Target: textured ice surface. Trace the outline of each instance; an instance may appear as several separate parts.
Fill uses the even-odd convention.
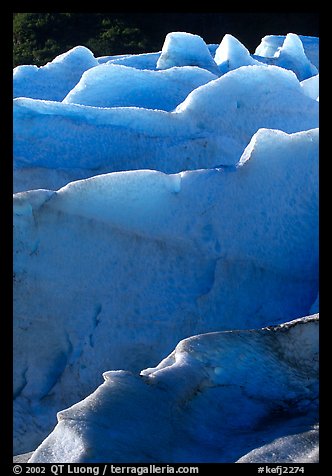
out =
[[[319,100],[319,74],[316,75],[311,77],[301,82],[301,85],[305,94],[312,98],[312,99]]]
[[[281,67],[293,71],[301,82],[318,74],[318,70],[316,66],[310,62],[305,52],[304,46],[299,36],[295,34],[289,33],[284,39],[282,45],[277,48],[272,57],[268,56],[260,56],[256,54],[251,57],[260,62]],[[264,47],[259,48],[255,51],[262,51],[263,55],[265,52]],[[267,49],[267,54],[269,54],[269,46]]]
[[[172,110],[183,101],[192,90],[218,77],[204,69],[188,66],[171,68],[159,71],[141,70],[131,67],[108,63],[93,68],[84,73],[79,83],[72,89],[63,102],[102,107],[131,106],[153,109]]]
[[[58,424],[29,460],[30,463],[51,462],[89,463],[102,462],[261,462],[309,462],[317,460],[317,435],[314,429],[317,419],[318,375],[318,316],[314,315],[275,327],[257,330],[220,332],[194,336],[179,343],[173,352],[156,367],[144,370],[140,375],[122,371],[104,372],[105,382],[87,398],[71,407],[58,413]]]
[[[155,169],[168,173],[175,173],[180,171],[236,164],[252,136],[260,128],[279,129],[289,133],[318,127],[318,103],[306,95],[294,73],[277,66],[242,66],[193,90],[181,104],[172,112],[132,107],[103,108],[21,98],[14,100],[14,142],[15,192],[35,188],[58,188],[72,180],[112,171],[139,169]]]
[[[113,56],[103,57],[97,58],[100,64],[106,63],[111,64],[116,64],[126,66],[133,67],[137,69],[152,70],[156,70],[158,58],[160,57],[161,52],[154,52],[152,53],[132,54]]]
[[[13,78],[13,87],[14,97],[25,97],[61,101],[66,95],[77,83],[80,79],[84,71],[99,64],[97,60],[89,49],[83,46],[78,46],[58,56],[52,61],[41,67],[33,65],[26,65],[18,66],[14,69]]]
[[[236,463],[281,463],[319,463],[319,429],[318,425],[308,425],[308,430],[301,431],[301,427],[293,425],[292,433],[288,435],[279,437],[264,445],[258,448],[256,448],[240,458]]]
[[[253,65],[260,64],[257,60],[253,59],[250,54],[246,47],[238,40],[233,36],[227,33],[223,38],[215,53],[214,60],[218,64],[219,68],[222,73],[238,68],[242,66]]]
[[[258,46],[255,51],[255,55],[258,55],[264,57],[272,58],[282,46],[285,40],[286,36],[280,35],[268,35],[263,38]],[[311,63],[317,68],[319,68],[319,38],[317,37],[298,35],[303,45],[304,50],[305,54]]]
[[[183,32],[174,32],[167,34],[161,53],[161,54],[157,62],[157,69],[164,69],[176,66],[198,66],[208,70],[215,74],[219,75],[219,70],[205,42],[199,35]]]
[[[318,312],[318,73],[318,38],[293,35],[264,37],[254,56],[235,38],[227,33],[220,45],[208,45],[198,36],[177,31],[167,36],[162,52],[97,58],[85,47],[76,47],[43,67],[24,66],[14,69],[14,93],[23,96],[14,100],[14,183],[16,193],[14,197],[14,416],[15,454],[34,450],[56,425],[56,412],[60,411],[58,425],[33,456],[34,461],[134,461],[317,462],[317,318],[307,316]]]
[[[294,71],[300,81],[307,79],[317,74],[318,72],[317,68],[311,64],[306,55],[304,49],[303,45],[298,35],[289,33],[286,37],[281,48],[277,50],[274,56],[276,60],[276,64],[281,67]]]
[[[182,338],[199,333],[225,329],[254,328],[306,315],[317,297],[318,285],[318,130],[290,134],[265,129],[257,132],[246,149],[237,168],[191,171],[170,175],[150,170],[112,173],[70,183],[57,192],[38,190],[16,194],[14,200],[14,227],[15,395],[15,427],[18,452],[30,451],[45,436],[54,423],[54,412],[77,401],[92,391],[98,385],[100,374],[110,369],[138,370],[155,364]]]

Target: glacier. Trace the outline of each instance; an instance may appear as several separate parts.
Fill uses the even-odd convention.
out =
[[[192,66],[176,67],[158,71],[137,69],[132,67],[111,63],[107,63],[90,69],[83,74],[79,82],[61,102],[68,104],[79,104],[106,108],[120,106],[134,106],[149,109],[158,109],[170,111],[176,108],[188,95],[192,90],[218,77],[202,68]]]
[[[59,188],[70,181],[108,172],[138,169],[154,169],[169,173],[228,165],[235,165],[255,132],[261,128],[278,129],[288,133],[318,128],[318,103],[308,96],[293,72],[274,66],[261,66],[253,65],[240,67],[195,89],[172,111],[139,107],[99,107],[26,98],[15,98],[14,103],[14,190],[18,192],[35,188]]]
[[[225,35],[219,46],[206,45],[202,37],[184,32],[168,33],[162,52],[97,58],[86,47],[77,47],[42,67],[18,66],[14,71],[14,421],[15,454],[33,452],[29,462],[318,462],[318,448],[319,198],[319,75],[314,38],[295,35],[265,37],[253,55],[232,34]],[[43,75],[44,91],[38,83]]]
[[[203,39],[199,35],[183,32],[171,32],[166,35],[165,41],[160,55],[157,61],[156,66],[157,69],[167,69],[173,66],[178,66],[195,65],[208,70],[213,73],[219,75],[220,73],[218,66],[212,56],[208,47]]]
[[[270,64],[276,65],[294,72],[300,81],[306,80],[313,76],[318,74],[318,68],[309,60],[307,54],[306,56],[304,45],[299,36],[290,32],[284,39],[281,45],[276,49],[271,57],[271,51],[269,47],[267,47],[265,43],[266,39],[263,39],[262,44],[257,48],[256,53],[253,57],[256,60]],[[261,52],[263,56],[256,55]],[[315,56],[315,62],[317,62],[317,58]]]
[[[22,65],[14,68],[13,75],[13,93],[14,97],[25,97],[48,100],[61,101],[67,94],[78,82],[83,72],[92,67],[98,65],[98,61],[90,50],[83,46],[78,46],[58,56],[52,61],[48,63],[44,66],[38,67],[34,65]]]
[[[152,361],[157,362],[170,346],[191,333],[266,325],[307,314],[318,294],[318,206],[317,175],[318,134],[315,130],[288,135],[280,131],[260,130],[246,149],[237,169],[188,171],[171,175],[149,170],[110,173],[70,183],[58,191],[36,190],[16,194],[14,199],[15,291],[14,298],[15,320],[15,390],[18,412],[30,413],[43,407],[67,405],[66,394],[75,399],[91,391],[104,368],[141,369]],[[31,350],[42,339],[38,353]],[[90,363],[92,348],[95,360]],[[296,175],[297,181],[288,178]]]
[[[65,410],[58,413],[58,424],[30,458],[30,463],[55,462],[81,462],[88,463],[113,461],[120,462],[234,462],[254,458],[249,449],[259,446],[261,453],[271,451],[270,446],[277,437],[283,442],[278,447],[284,462],[302,462],[303,448],[300,455],[289,453],[287,447],[288,439],[306,435],[308,439],[307,458],[315,461],[317,445],[314,435],[317,416],[318,316],[311,316],[277,326],[260,330],[217,332],[198,335],[181,341],[172,353],[156,367],[144,370],[138,374],[122,371],[112,371],[104,373],[105,382],[94,392],[82,401]],[[160,429],[157,434],[153,429],[157,421]]]
[[[255,51],[253,56],[257,55],[258,56],[268,58],[273,58],[278,52],[283,45],[287,35],[267,35],[263,38],[262,38],[260,43],[257,47]],[[298,36],[301,42],[306,56],[309,62],[315,67],[319,70],[319,38],[310,36],[296,35],[292,32],[291,37]]]
[[[249,50],[236,38],[230,34],[226,34],[223,38],[220,44],[216,49],[214,58],[219,68],[221,73],[224,74],[229,71],[238,68],[242,66],[255,65],[260,65],[263,63],[254,59],[250,54]]]

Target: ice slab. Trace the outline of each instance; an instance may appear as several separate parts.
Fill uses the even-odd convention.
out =
[[[104,372],[105,382],[84,400],[65,410],[58,413],[58,424],[29,460],[30,463],[86,463],[109,462],[126,463],[169,462],[278,462],[299,463],[317,461],[317,432],[313,428],[317,421],[318,375],[318,316],[314,315],[275,327],[257,330],[221,332],[193,336],[179,343],[173,352],[155,368],[144,370],[138,375],[122,371]]]

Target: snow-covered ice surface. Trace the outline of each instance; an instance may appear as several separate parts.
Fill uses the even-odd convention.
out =
[[[318,462],[317,380],[318,324],[318,64],[315,60],[316,39],[289,34],[285,37],[265,37],[253,56],[233,35],[225,35],[220,45],[207,45],[199,36],[181,32],[167,34],[162,52],[97,58],[85,47],[76,47],[44,67],[24,66],[15,69],[15,91],[26,91],[14,100],[14,240],[14,420],[15,454],[36,450],[30,462],[160,461],[165,462]],[[44,91],[37,82],[43,76]],[[150,432],[157,425],[161,432]]]
[[[112,371],[104,373],[105,382],[92,394],[72,407],[58,413],[58,423],[54,430],[35,452],[29,462],[153,462],[229,462],[266,461],[303,462],[303,457],[317,462],[317,437],[316,433],[318,385],[318,316],[310,316],[280,326],[258,330],[218,332],[194,336],[180,342],[172,353],[156,367],[144,370],[139,374],[122,371]],[[154,430],[158,421],[158,433]]]

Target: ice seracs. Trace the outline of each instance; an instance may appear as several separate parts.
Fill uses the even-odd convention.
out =
[[[70,183],[58,191],[35,190],[16,194],[14,198],[14,303],[15,435],[18,452],[29,451],[45,437],[54,423],[55,412],[81,399],[96,387],[103,372],[110,369],[139,370],[156,363],[182,339],[195,334],[220,330],[257,328],[308,314],[318,292],[318,129],[289,134],[263,129],[253,137],[237,167],[190,171],[169,175],[153,170],[128,171],[101,175]]]
[[[167,34],[162,49],[161,54],[157,61],[157,69],[164,69],[176,66],[191,66],[195,65],[208,70],[215,74],[219,75],[220,73],[218,67],[213,58],[205,42],[199,35],[183,32],[173,32]]]
[[[267,58],[273,58],[277,52],[282,46],[287,36],[281,35],[268,35],[263,37],[260,43],[257,47],[255,51],[255,55]],[[310,62],[318,69],[319,67],[319,38],[310,36],[297,35],[301,41],[304,49],[305,54]]]
[[[84,71],[99,64],[97,60],[89,49],[83,46],[78,46],[58,56],[52,61],[41,67],[33,65],[26,65],[18,66],[14,69],[13,76],[13,89],[14,97],[25,97],[48,100],[61,101],[76,84],[80,79]]]
[[[298,433],[299,439],[305,439],[317,422],[318,374],[318,316],[314,315],[275,327],[256,330],[220,332],[193,336],[179,343],[173,352],[156,367],[144,370],[139,375],[121,371],[104,372],[105,382],[94,392],[79,403],[58,413],[58,424],[31,457],[29,463],[86,463],[109,462],[125,463],[170,462],[244,462],[254,460],[251,449],[261,447],[261,453],[267,453],[277,438],[278,462],[301,462],[317,451],[317,439],[309,438],[309,452],[300,440],[299,451],[294,451],[293,433]]]
[[[97,58],[99,64],[105,64],[103,63],[112,64],[116,64],[126,66],[133,67],[137,69],[152,70],[156,70],[157,61],[160,56],[161,52],[153,52],[151,53],[132,54],[122,55],[109,56],[101,57]]]
[[[159,71],[143,70],[112,63],[108,63],[90,69],[84,73],[81,79],[64,99],[63,103],[73,103],[101,107],[135,106],[143,108],[171,111],[183,101],[192,90],[218,77],[205,69],[191,66],[174,67]]]
[[[316,66],[310,62],[305,52],[303,43],[298,35],[292,33],[288,33],[279,47],[276,47],[275,40],[272,45],[266,46],[263,39],[262,44],[257,49],[253,58],[257,59],[262,62],[266,62],[269,64],[273,64],[293,71],[301,82],[302,81],[318,74],[318,70]],[[257,56],[257,52],[262,54],[264,56]],[[264,37],[268,39],[270,37]]]
[[[14,191],[21,191],[33,188],[59,188],[69,181],[102,173],[124,170],[141,169],[154,169],[169,173],[227,165],[235,165],[254,133],[260,128],[278,129],[291,133],[318,127],[318,103],[306,95],[294,73],[278,66],[241,66],[191,91],[182,103],[171,112],[133,107],[118,107],[106,108],[20,98],[14,100],[14,158],[15,176]],[[147,95],[145,101],[155,101]],[[148,72],[156,75],[160,73]]]
[[[215,53],[214,59],[218,66],[220,70],[223,74],[231,70],[238,68],[242,66],[253,65],[259,64],[259,62],[252,58],[248,50],[240,41],[230,34],[226,34],[223,38]]]
[[[319,99],[319,74],[316,75],[311,77],[301,82],[301,87],[303,88],[303,92],[310,97],[318,101]]]
[[[265,64],[274,65],[291,70],[295,73],[299,80],[302,81],[318,74],[318,70],[315,65],[311,63],[306,55],[303,43],[298,35],[289,32],[283,40],[282,44],[278,47],[272,48],[264,45],[264,41],[256,50],[255,54],[251,55],[245,46],[236,38],[230,34],[226,34],[222,40],[215,53],[214,60],[217,63],[222,74],[224,74],[228,71],[247,65],[263,65]]]
[[[14,70],[14,115],[14,191],[14,275],[14,453],[35,451],[30,462],[290,462],[318,462],[318,315],[319,308],[318,285],[319,246],[318,241],[318,39],[294,35],[265,37],[253,56],[233,35],[226,34],[220,45],[207,45],[199,36],[176,31],[167,35],[162,52],[97,58],[85,47],[76,47],[43,67],[23,66]]]

